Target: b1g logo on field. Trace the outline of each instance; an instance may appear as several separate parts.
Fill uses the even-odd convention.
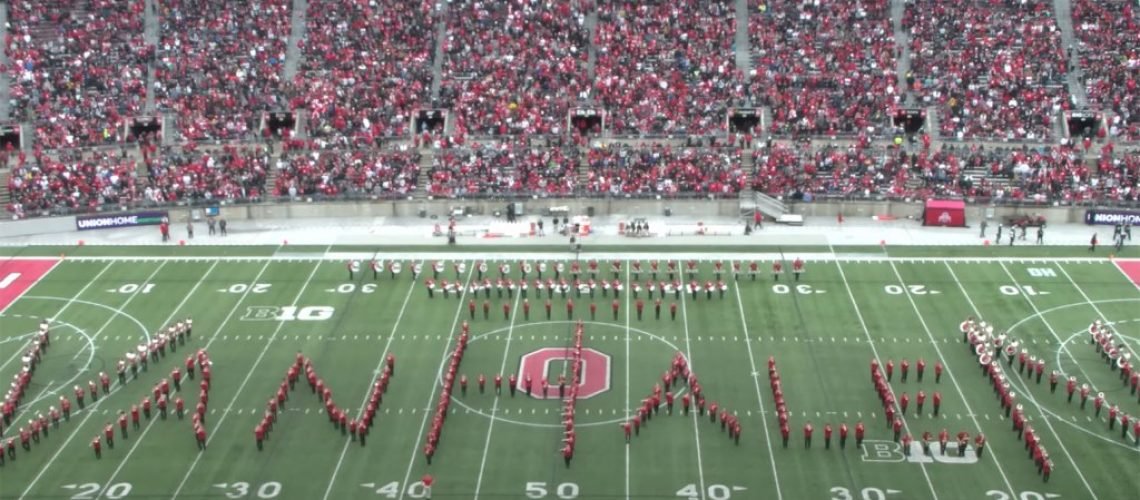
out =
[[[568,365],[564,368],[567,381],[571,378],[571,368],[568,364],[573,360],[570,348],[550,347],[532,351],[522,356],[520,364],[519,379],[524,381],[529,375],[533,382],[531,397],[538,399],[559,398],[557,382],[560,371],[550,375],[551,364],[555,361],[562,361]],[[578,386],[578,399],[586,399],[610,390],[610,375],[611,360],[609,356],[592,348],[583,348],[581,357],[582,363],[581,379]],[[544,379],[550,381],[550,388],[547,394],[542,394],[541,383]]]
[[[336,310],[330,306],[306,306],[302,307],[292,306],[248,306],[245,314],[240,320],[247,321],[323,321],[331,318]]]
[[[897,462],[924,463],[961,464],[968,464],[977,463],[978,459],[973,446],[966,446],[966,452],[961,456],[957,456],[957,443],[952,443],[947,446],[947,454],[942,454],[938,443],[931,443],[929,456],[924,454],[921,443],[917,442],[910,443],[910,455],[902,453],[902,444],[893,441],[881,440],[863,440],[862,459],[866,462]]]

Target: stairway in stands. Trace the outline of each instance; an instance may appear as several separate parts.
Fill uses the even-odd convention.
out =
[[[428,189],[430,178],[430,172],[434,161],[435,153],[435,148],[427,147],[419,149],[421,156],[419,174],[416,183],[416,188],[414,194],[415,198],[426,198],[429,194]]]

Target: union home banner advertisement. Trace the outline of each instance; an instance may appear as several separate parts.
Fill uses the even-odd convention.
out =
[[[1092,209],[1086,211],[1085,218],[1085,223],[1091,225],[1106,225],[1129,224],[1136,226],[1140,225],[1140,211],[1118,210],[1110,210]]]
[[[168,220],[168,211],[144,211],[138,212],[110,214],[84,215],[76,216],[76,226],[78,230],[87,230],[113,228],[160,224],[164,220]]]

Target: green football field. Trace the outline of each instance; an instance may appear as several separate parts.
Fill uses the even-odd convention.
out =
[[[416,255],[397,256],[404,269],[396,278],[363,270],[349,280],[345,254],[314,248],[240,250],[117,248],[110,252],[78,248],[40,275],[27,274],[29,257],[1,257],[0,288],[12,288],[0,318],[0,379],[11,380],[41,320],[50,319],[53,338],[11,426],[19,426],[104,370],[115,380],[115,362],[146,336],[184,317],[195,321],[191,340],[85,408],[0,467],[0,498],[261,498],[316,499],[423,498],[422,475],[434,476],[433,498],[958,499],[1132,498],[1140,488],[1140,450],[1131,431],[1109,430],[1107,416],[1066,402],[1064,384],[1051,394],[1047,383],[1015,375],[1012,385],[1056,467],[1051,480],[1043,482],[958,328],[969,315],[984,319],[1065,375],[1073,375],[1131,415],[1140,415],[1140,401],[1088,343],[1087,327],[1097,318],[1112,324],[1128,352],[1140,350],[1140,292],[1135,264],[1058,249],[1054,255],[943,257],[943,249],[907,250],[907,256],[769,248],[756,255],[760,273],[734,277],[727,259],[724,266],[725,293],[664,295],[660,319],[646,290],[632,296],[633,262],[624,259],[617,278],[624,282],[615,316],[613,291],[548,293],[529,288],[530,317],[524,316],[521,293],[478,292],[475,318],[467,311],[471,293],[427,296],[432,259],[416,281],[409,272]],[[595,376],[582,383],[596,393],[577,402],[577,448],[569,467],[560,452],[563,429],[558,398],[539,398],[477,389],[476,377],[518,373],[525,359],[544,348],[566,353],[579,319]],[[188,418],[148,419],[96,459],[90,441],[198,348],[208,351],[214,373],[207,414],[208,447],[199,453]],[[920,415],[913,404],[905,416],[907,432],[985,433],[985,454],[905,456],[893,438],[870,379],[870,361],[926,360],[927,373],[903,382],[897,369],[890,385],[897,395],[940,392],[944,403],[935,417],[929,401]],[[359,414],[388,353],[396,355],[396,370],[364,447],[335,429],[302,377],[260,452],[252,432],[298,352],[305,354],[351,417]],[[681,415],[679,397],[674,415],[662,408],[627,445],[619,424],[635,412],[679,351],[687,358],[708,399],[736,415],[743,428],[739,445],[706,417]],[[457,384],[435,458],[429,466],[422,450],[441,391],[441,376],[463,321],[470,322],[471,339],[458,372],[472,379],[465,395]],[[514,255],[505,251],[452,253],[439,278],[460,281],[475,282],[476,263],[486,259],[493,280],[504,261],[517,281],[523,259],[547,263],[546,279],[566,254]],[[766,365],[770,355],[776,360],[791,418],[792,439],[786,449],[781,442]],[[867,425],[865,444],[824,447],[822,427]],[[773,257],[790,264],[802,251],[808,266],[798,284],[788,273],[775,282],[770,271]],[[613,280],[612,258],[582,254],[582,278],[589,279],[588,260],[599,258],[598,279]],[[568,366],[564,354],[545,357],[552,386]],[[715,280],[714,252],[697,264],[696,280]],[[189,411],[197,404],[197,380],[182,386]],[[817,430],[811,449],[805,449],[801,428],[810,421]],[[678,278],[689,280],[685,258],[662,253],[659,259],[679,258]],[[360,259],[391,261],[392,255],[357,250]],[[647,252],[637,277],[643,288],[651,273]],[[939,360],[947,370],[937,383],[932,368]],[[641,319],[635,309],[638,297],[647,303]],[[669,278],[664,259],[657,280]],[[5,425],[4,438],[19,434]],[[58,258],[55,248],[38,252]]]

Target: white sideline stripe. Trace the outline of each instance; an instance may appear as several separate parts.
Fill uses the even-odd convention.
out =
[[[754,375],[751,378],[753,379],[761,415],[765,415],[766,413],[763,397],[759,382],[759,378],[751,343],[745,312],[738,282],[734,280],[735,293],[740,313],[744,336],[745,341],[751,368]],[[766,445],[771,464],[777,496],[777,500],[782,500],[783,497],[771,441],[770,431],[767,424],[762,421],[761,426],[764,431]]]
[[[867,342],[871,349],[875,359],[881,367],[883,365],[874,340],[867,326],[857,302],[850,284],[842,267],[841,263],[837,261],[836,266],[853,307],[859,323],[866,336]],[[937,500],[938,496],[937,491],[933,484],[925,463],[919,463],[920,467],[926,482],[931,492],[933,500]],[[904,427],[909,434],[910,428],[906,416],[900,416],[903,422]]]
[[[1111,261],[1106,257],[1054,257],[1040,258],[1007,256],[1003,257],[916,257],[891,256],[882,254],[848,253],[839,252],[799,252],[795,254],[809,262],[845,262],[878,263],[894,262],[903,263],[938,263],[942,262],[963,263],[1064,263],[1103,264]],[[334,252],[301,257],[276,255],[256,256],[68,256],[67,260],[86,262],[115,262],[188,261],[259,262],[266,260],[294,262],[369,260],[373,255],[366,252]],[[612,260],[638,260],[642,261],[665,260],[697,260],[706,264],[715,260],[748,262],[756,261],[761,263],[785,259],[781,252],[721,252],[713,251],[671,252],[667,253],[646,251],[642,252],[608,252],[590,253],[588,257],[599,261]],[[528,260],[565,261],[574,260],[569,252],[483,252],[474,246],[469,252],[384,252],[384,260],[454,260],[458,257],[476,252],[483,261],[512,261],[522,259]],[[1119,261],[1127,261],[1131,259],[1115,259]]]
[[[448,332],[439,363],[439,367],[427,400],[423,406],[425,409],[420,428],[412,447],[410,459],[400,489],[399,499],[403,498],[408,489],[408,483],[415,461],[417,453],[420,449],[420,443],[423,438],[426,425],[432,413],[431,408],[436,396],[436,388],[441,385],[439,381],[450,349],[452,339],[455,334],[463,308],[463,300],[467,295],[471,279],[474,275],[476,265],[471,265],[463,288],[460,294],[456,311],[451,327]]]
[[[34,288],[63,262],[63,259],[56,259],[52,266],[32,283],[23,293],[7,304],[4,308],[0,309],[0,315],[3,315],[8,309],[22,298],[26,293],[31,291]],[[50,259],[50,257],[38,258],[29,258],[13,257],[4,260],[10,261],[29,260],[45,260]]]
[[[490,417],[486,437],[473,497],[474,500],[478,500],[481,490],[490,445],[495,422],[499,419]],[[522,293],[516,294],[510,320],[507,331],[507,336],[501,364],[498,373],[503,373],[509,358],[511,344],[513,336],[513,331],[517,316],[519,299]],[[493,401],[491,412],[492,417],[496,414],[501,397],[497,394]]]
[[[60,310],[55,312],[49,320],[49,323],[54,322],[55,318],[59,317],[65,311],[92,285],[114,264],[109,262],[102,270],[85,285],[69,300],[68,300]],[[21,346],[21,348],[16,350],[11,357],[0,366],[0,371],[7,367],[11,362],[25,352],[25,346]],[[3,316],[7,309],[26,296],[28,296],[35,284],[28,288],[21,296],[12,301],[3,311],[0,311],[0,316]],[[46,273],[35,282],[37,283],[48,275]],[[33,340],[29,340],[27,345],[31,344]],[[53,270],[58,266],[58,262],[52,269]],[[6,432],[11,429],[5,429]]]
[[[1079,466],[1070,453],[1045,412],[1035,398],[1027,397],[1037,408],[1043,420],[1056,440],[1062,451],[1069,460],[1074,470],[1094,500],[1098,498],[1085,478]],[[981,318],[980,311],[970,297],[964,286],[955,273],[949,263],[945,264],[952,277],[974,312]],[[1035,306],[1028,296],[1023,295],[1037,314],[1041,314],[1040,310]],[[1013,277],[1003,263],[1002,267],[1012,280]],[[1020,383],[1020,377],[1010,377],[1010,380],[1016,380]],[[1051,325],[1046,322],[1046,326],[1052,331]],[[1025,395],[1030,396],[1029,390],[1025,390]],[[1057,337],[1056,332],[1053,330],[1053,336]],[[1066,348],[1061,342],[1061,349]],[[1045,322],[1044,316],[1041,316],[1042,321]],[[1016,285],[1016,281],[1014,278],[1015,285],[1020,288],[1020,285]]]
[[[227,406],[226,410],[231,409],[238,399],[270,347],[286,323],[281,320],[275,329],[273,334],[265,343],[258,356]],[[198,464],[205,451],[200,449],[171,498],[177,498]],[[291,305],[295,306],[304,294],[320,266],[319,262],[314,267],[298,292]],[[206,441],[206,447],[218,435],[218,431],[230,412],[226,411],[219,419],[217,423],[211,430]],[[226,320],[227,322],[237,308],[236,305]],[[245,293],[254,288],[249,285]],[[268,262],[262,271],[268,267]],[[217,337],[216,331],[213,337]]]
[[[700,498],[704,499],[707,493],[703,467],[703,462],[700,443],[700,429],[697,412],[691,412],[694,429],[699,482],[700,486]],[[690,336],[687,318],[686,293],[681,293],[681,308],[685,337],[686,352],[685,352],[690,373],[694,373],[693,362],[690,340]]]
[[[412,280],[408,291],[392,327],[391,333],[381,353],[380,360],[373,372],[374,375],[367,388],[357,413],[362,413],[370,398],[373,386],[378,378],[386,359],[398,328],[404,315],[412,294],[416,287],[416,281]],[[353,440],[345,440],[345,444],[337,461],[325,492],[322,498],[326,500],[329,498],[336,478],[342,465],[348,449]]]
[[[626,292],[626,299],[625,358],[625,406],[623,415],[626,419],[631,419],[630,396],[630,376],[631,356],[630,344],[631,322],[630,302],[632,293]],[[630,444],[625,445],[624,470],[624,494],[626,500],[630,500],[631,496],[631,455]],[[626,274],[625,282],[630,283],[630,266],[625,266]],[[628,420],[623,425],[629,425]]]
[[[981,425],[969,403],[962,388],[953,374],[948,358],[943,354],[929,326],[917,305],[912,294],[906,293],[906,297],[924,330],[927,334],[938,356],[942,361],[947,376],[962,400],[965,408],[976,428],[981,430]],[[990,450],[993,460],[1002,479],[1008,489],[1015,498],[1018,494],[1004,470],[994,450]],[[891,268],[898,281],[899,285],[907,290],[907,284],[895,264],[891,263]]]
[[[123,459],[113,472],[109,479],[103,482],[101,488],[95,498],[95,500],[99,500],[107,491],[110,486],[114,484],[114,480],[125,466],[145,436],[149,431],[155,422],[159,421],[159,419],[151,419],[146,426],[134,441]],[[190,291],[186,293],[183,299],[172,311],[170,315],[162,324],[164,327],[170,324],[193,295],[205,280],[205,279],[216,267],[218,263],[216,260],[199,279]]]
[[[92,416],[96,414],[95,408],[107,400],[111,394],[118,391],[123,385],[118,385],[111,393],[105,394],[98,401],[94,401],[90,407],[87,415],[75,428],[57,451],[41,469],[21,494],[19,498],[22,499],[26,497],[35,485],[43,476],[71,441],[78,433],[78,429],[82,427]],[[138,287],[140,288],[131,294],[119,309],[124,309],[136,297],[141,294],[142,287]],[[95,333],[96,336],[107,328],[118,316],[113,314]],[[155,273],[152,273],[148,281],[154,277]],[[160,269],[165,266],[159,266]],[[96,281],[93,278],[92,283]],[[31,409],[29,408],[25,413]]]

